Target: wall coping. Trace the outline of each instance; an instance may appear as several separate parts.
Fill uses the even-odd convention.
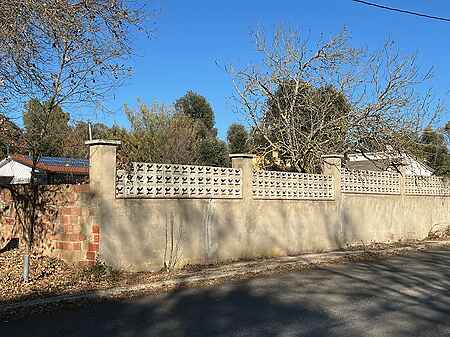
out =
[[[340,154],[329,154],[325,155],[323,155],[320,157],[324,159],[331,158],[338,158],[343,159],[344,157],[344,155]]]
[[[233,159],[234,158],[249,158],[251,159],[255,157],[255,155],[253,154],[240,153],[236,153],[234,154],[229,154],[229,157]]]
[[[100,139],[97,139],[93,140],[85,141],[85,144],[89,146],[102,145],[117,146],[121,145],[121,141],[117,140],[108,140]]]

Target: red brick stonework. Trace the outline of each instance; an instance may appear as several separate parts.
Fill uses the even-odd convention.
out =
[[[15,227],[14,225],[15,221],[15,214],[14,209],[10,208],[11,200],[11,196],[6,190],[0,189],[0,249],[5,241],[9,241],[9,239],[17,237],[15,231],[14,233]]]
[[[95,263],[99,249],[100,237],[100,227],[96,215],[96,208],[92,206],[92,195],[89,189],[89,184],[83,185],[68,185],[58,187],[58,192],[54,202],[57,208],[57,214],[56,218],[48,227],[50,230],[45,231],[45,238],[40,238],[40,245],[44,254],[60,258],[69,263],[79,263],[85,265],[93,265]],[[0,218],[0,235],[6,237],[14,226],[14,210],[11,208],[9,212],[5,212]],[[0,206],[12,203],[8,190],[2,189],[0,192]],[[15,237],[20,239],[21,235],[16,230]]]

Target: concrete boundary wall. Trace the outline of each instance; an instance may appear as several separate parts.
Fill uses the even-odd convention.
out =
[[[323,177],[308,177],[287,175],[282,194],[265,190],[272,188],[263,181],[264,193],[256,193],[251,154],[232,155],[232,166],[238,177],[235,187],[231,180],[223,182],[235,189],[234,195],[220,198],[221,191],[208,192],[220,197],[174,197],[174,193],[178,193],[172,181],[166,199],[152,194],[150,198],[141,195],[132,198],[133,189],[124,199],[123,184],[121,195],[117,195],[116,176],[116,149],[118,142],[97,140],[88,142],[90,149],[90,190],[94,197],[101,236],[99,254],[105,262],[118,268],[137,270],[158,270],[164,267],[179,267],[183,265],[273,256],[280,256],[337,249],[351,243],[372,241],[383,242],[404,239],[421,239],[425,237],[433,225],[439,223],[450,223],[448,189],[438,181],[433,180],[434,187],[426,189],[428,195],[412,195],[405,193],[405,176],[384,172],[373,174],[367,182],[373,192],[367,193],[364,189],[364,184],[348,176],[341,168],[341,156],[324,156]],[[301,195],[300,184],[310,184],[309,193]],[[351,180],[353,190],[344,184]],[[409,191],[413,190],[409,179]],[[205,192],[195,189],[196,194]],[[382,181],[389,186],[382,186]]]

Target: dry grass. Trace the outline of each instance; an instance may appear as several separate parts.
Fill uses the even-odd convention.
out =
[[[2,303],[26,299],[71,293],[75,293],[88,290],[112,287],[118,282],[114,274],[109,274],[102,268],[82,268],[72,265],[67,264],[58,259],[39,255],[32,255],[30,258],[30,281],[26,283],[22,283],[22,276],[23,260],[24,250],[17,248],[0,253],[0,303]]]

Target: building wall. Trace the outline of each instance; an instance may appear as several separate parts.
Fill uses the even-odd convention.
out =
[[[12,184],[29,183],[31,174],[31,168],[27,166],[17,162],[11,160],[7,158],[0,162],[0,177],[13,177],[12,181],[9,182]]]
[[[387,169],[392,171],[396,171],[394,167],[391,166],[390,160],[386,159],[376,159],[370,160],[366,159],[361,155],[355,156],[349,160],[348,160],[346,164],[347,168],[357,170],[364,170],[383,171]],[[431,169],[427,167],[423,164],[407,156],[403,161],[404,162],[402,168],[403,172],[408,175],[427,176],[431,176],[433,173]]]

